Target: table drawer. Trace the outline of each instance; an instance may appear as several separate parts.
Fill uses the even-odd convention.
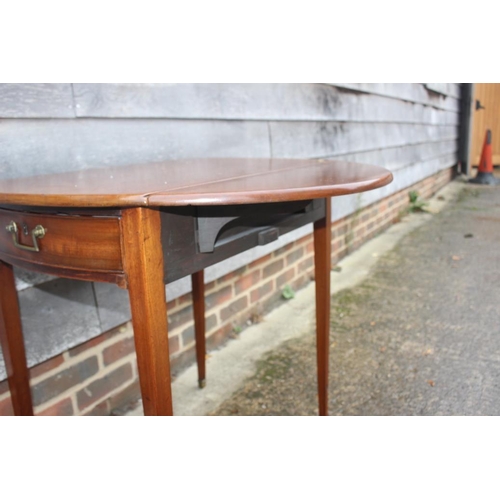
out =
[[[120,236],[119,217],[83,215],[56,215],[41,213],[28,213],[11,210],[0,209],[0,257],[9,256],[16,260],[34,263],[41,266],[90,271],[122,271]]]

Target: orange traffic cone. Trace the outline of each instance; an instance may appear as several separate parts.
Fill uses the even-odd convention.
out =
[[[470,179],[469,182],[473,183],[482,184],[494,185],[500,183],[500,179],[495,178],[493,175],[492,145],[491,134],[491,130],[487,130],[486,133],[480,160],[478,167],[478,171],[477,175],[474,179]]]

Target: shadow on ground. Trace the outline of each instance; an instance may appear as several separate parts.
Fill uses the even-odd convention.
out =
[[[499,415],[500,409],[500,188],[470,186],[464,189],[458,200],[428,222],[404,238],[396,248],[380,260],[371,276],[359,286],[342,292],[332,297],[329,411],[331,415]],[[314,332],[307,337],[287,342],[261,360],[256,373],[243,387],[221,405],[212,415],[317,415]]]

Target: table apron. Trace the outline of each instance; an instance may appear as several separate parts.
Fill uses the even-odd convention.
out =
[[[165,266],[164,281],[170,283],[254,247],[264,245],[291,231],[325,217],[325,199],[317,199],[296,202],[225,206],[221,207],[197,207],[165,208],[161,209],[162,242]]]

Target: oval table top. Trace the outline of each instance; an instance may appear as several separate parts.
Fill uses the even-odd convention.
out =
[[[288,159],[199,159],[179,160],[119,167],[104,167],[61,173],[0,180],[0,205],[48,206],[57,207],[99,207],[225,205],[303,200],[357,193],[386,185],[392,181],[393,175],[385,168],[341,161]]]

